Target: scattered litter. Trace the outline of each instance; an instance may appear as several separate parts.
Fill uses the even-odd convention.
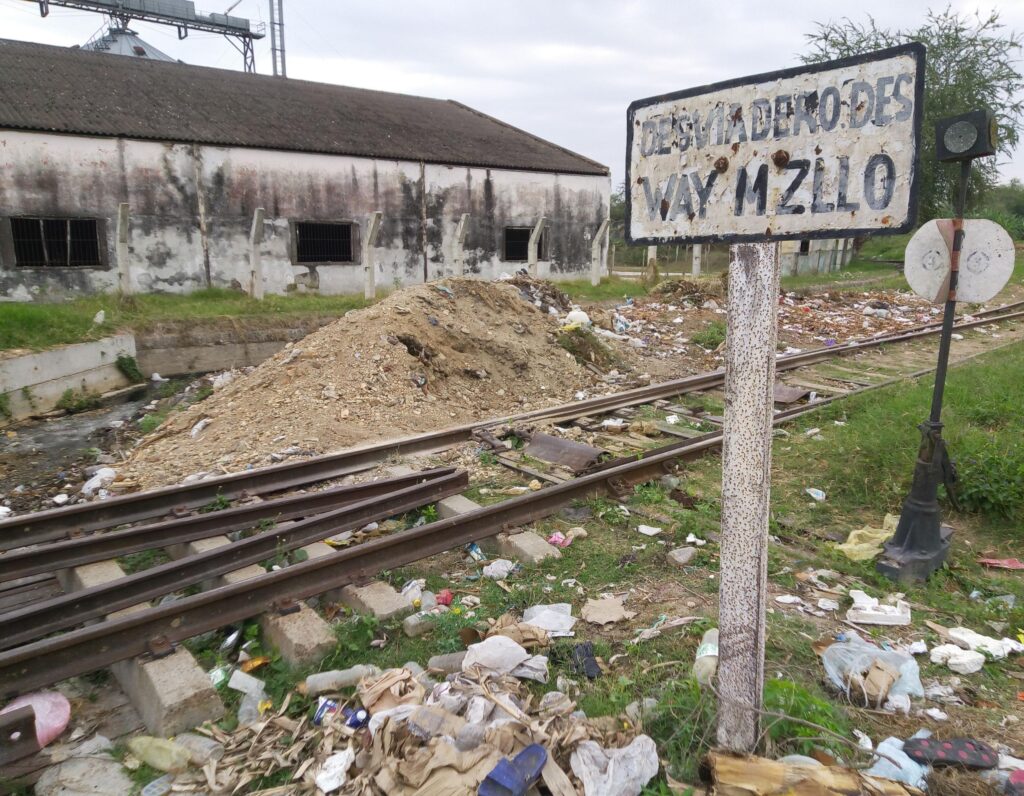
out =
[[[194,439],[207,427],[213,422],[211,418],[205,416],[193,425],[190,431],[190,437]]]
[[[657,775],[660,765],[655,742],[647,735],[639,735],[627,746],[620,749],[606,749],[594,741],[581,741],[571,755],[571,768],[584,785],[584,796],[605,796],[612,794],[619,796],[638,796],[648,782]]]
[[[785,605],[802,605],[804,601],[799,596],[786,594],[784,595],[779,595],[774,598],[776,602]]]
[[[823,502],[826,498],[826,493],[821,490],[817,488],[807,488],[803,491],[808,495],[814,500],[818,502]]]
[[[137,736],[130,739],[127,745],[132,754],[141,761],[160,771],[169,772],[178,772],[187,769],[191,761],[191,755],[190,750],[168,739],[149,736]]]
[[[889,737],[878,743],[876,751],[878,755],[876,762],[866,771],[868,775],[905,783],[910,786],[922,790],[926,790],[927,767],[915,762],[904,750],[904,741],[894,737]],[[917,733],[916,737],[922,733],[931,734],[926,730]]]
[[[592,642],[589,641],[578,644],[573,648],[572,659],[572,665],[573,669],[576,673],[585,675],[589,679],[594,680],[601,675],[601,670],[595,655]]]
[[[813,766],[803,761],[790,763],[754,756],[742,756],[712,751],[706,756],[705,767],[710,777],[712,788],[709,792],[721,794],[742,794],[746,796],[775,796],[780,793],[795,794],[818,794],[822,796],[838,796],[842,794],[871,794],[875,796],[909,796],[920,794],[920,790],[912,790],[900,782],[882,778],[886,774],[876,774],[874,769],[864,772],[836,765],[822,765],[815,760]]]
[[[574,635],[573,628],[577,619],[571,615],[572,605],[568,603],[559,603],[546,605],[536,605],[526,609],[523,615],[523,623],[539,628],[547,632],[552,638],[559,637],[570,637]]]
[[[963,700],[956,694],[953,683],[944,684],[934,680],[925,685],[925,699],[943,704],[960,706],[964,704]],[[959,685],[959,678],[950,678],[958,685]]]
[[[372,715],[381,712],[388,711],[403,705],[418,705],[423,701],[424,687],[410,670],[403,668],[386,670],[380,676],[360,681],[357,687],[357,693],[365,709]]]
[[[958,738],[942,741],[935,740],[929,737],[913,737],[904,744],[903,751],[913,760],[921,764],[930,764],[935,767],[946,766],[954,766],[972,769],[988,769],[996,767],[999,761],[999,754],[986,744],[978,740],[972,739]]]
[[[692,544],[698,547],[701,547],[707,544],[707,540],[696,537],[693,533],[689,533],[685,540],[687,544]]]
[[[41,691],[23,695],[14,699],[1,710],[0,715],[30,705],[34,711],[35,731],[37,741],[41,748],[46,746],[62,734],[70,721],[71,709],[68,699],[59,691]]]
[[[1024,570],[1024,563],[1017,558],[996,559],[990,558],[980,558],[977,563],[987,567],[1014,570]]]
[[[703,618],[698,616],[684,617],[675,617],[670,619],[663,615],[649,628],[645,628],[633,639],[631,643],[636,644],[642,641],[647,641],[659,637],[663,631],[677,627],[684,626],[697,621]]]
[[[315,785],[325,793],[330,793],[341,788],[346,783],[348,771],[355,759],[355,752],[349,747],[343,751],[336,753],[326,759],[315,777]]]
[[[696,651],[693,672],[694,677],[699,684],[706,686],[711,682],[717,672],[719,653],[719,632],[716,627],[708,630],[703,634],[701,642]]]
[[[955,643],[973,650],[982,652],[996,659],[1006,658],[1009,654],[1017,654],[1024,653],[1024,643],[1008,638],[997,639],[980,634],[967,628],[955,627],[948,630],[949,636]]]
[[[863,705],[881,706],[889,698],[904,695],[921,698],[924,693],[920,678],[918,665],[913,657],[893,650],[884,650],[861,639],[858,634],[851,632],[846,640],[829,645],[822,653],[822,663],[829,680],[853,702]]]
[[[512,761],[502,757],[480,785],[478,792],[479,796],[525,796],[539,779],[548,759],[547,749],[538,744],[531,744],[517,754]]]
[[[87,496],[92,496],[94,492],[105,488],[111,484],[117,476],[117,472],[113,468],[107,467],[102,467],[89,479],[85,482],[81,488],[81,493]]]
[[[485,672],[490,672],[496,674],[508,674],[532,656],[519,644],[506,636],[496,635],[468,647],[462,666],[464,672],[469,671],[475,667]]]
[[[515,568],[515,563],[506,559],[497,559],[483,568],[482,572],[484,576],[494,580],[504,580],[510,575]]]
[[[949,718],[947,713],[938,708],[928,708],[923,711],[924,715],[936,721],[945,721]]]
[[[895,534],[898,523],[898,516],[891,514],[886,514],[881,529],[868,526],[852,531],[844,543],[836,545],[836,549],[843,553],[849,559],[855,561],[867,561],[873,559],[882,552],[883,544]]]
[[[581,612],[581,617],[587,622],[598,625],[605,625],[629,619],[635,616],[635,612],[624,609],[622,597],[609,596],[598,600],[588,599]]]
[[[944,664],[951,670],[959,674],[972,674],[981,670],[986,660],[984,655],[979,652],[964,649],[954,644],[942,644],[931,649],[930,656],[931,663]]]
[[[862,624],[887,625],[906,625],[911,623],[911,613],[909,603],[899,598],[895,605],[881,604],[877,598],[873,598],[860,590],[851,590],[848,595],[854,600],[853,605],[847,612],[846,617],[851,622]]]
[[[840,605],[838,601],[830,598],[819,598],[817,602],[817,606],[820,610],[827,611],[837,611],[840,609]]]
[[[663,528],[641,524],[637,526],[637,531],[646,536],[655,536],[663,532]]]
[[[926,642],[922,640],[917,640],[908,645],[904,649],[906,653],[913,655],[920,655],[928,652],[928,647]]]

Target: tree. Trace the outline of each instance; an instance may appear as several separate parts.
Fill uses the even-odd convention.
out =
[[[870,16],[864,24],[845,18],[837,22],[816,23],[816,31],[805,35],[810,50],[800,56],[805,64],[862,54],[874,50],[915,41],[925,44],[927,49],[921,149],[920,221],[952,215],[959,170],[935,160],[934,124],[938,119],[986,107],[996,114],[999,126],[999,154],[1009,156],[1017,145],[1024,122],[1023,79],[1015,64],[1024,41],[1019,33],[1005,30],[996,11],[986,16],[960,16],[948,7],[942,12],[929,11],[920,28],[904,30],[880,28]],[[999,180],[994,157],[975,161],[968,205],[974,209],[983,203],[987,194]]]

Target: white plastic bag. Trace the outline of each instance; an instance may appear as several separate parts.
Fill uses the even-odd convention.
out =
[[[850,676],[867,671],[876,659],[896,669],[900,676],[889,690],[889,697],[905,695],[912,697],[922,698],[924,694],[919,672],[919,667],[914,657],[895,651],[882,649],[864,641],[855,633],[851,633],[848,641],[834,643],[827,648],[822,655],[823,666],[831,682],[849,697]]]

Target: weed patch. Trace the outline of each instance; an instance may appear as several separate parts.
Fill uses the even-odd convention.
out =
[[[100,406],[100,401],[98,396],[86,392],[76,393],[73,389],[69,388],[64,391],[56,404],[56,408],[67,411],[70,415],[91,410]]]
[[[135,358],[129,355],[124,354],[120,354],[117,358],[115,363],[119,371],[132,383],[140,383],[145,380],[141,371]]]
[[[695,333],[692,337],[692,341],[703,348],[713,350],[725,342],[726,334],[726,324],[721,321],[713,321],[709,325]]]

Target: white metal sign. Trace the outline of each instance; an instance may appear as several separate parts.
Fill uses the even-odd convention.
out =
[[[992,299],[1006,284],[1013,272],[1015,255],[1014,245],[1010,235],[999,225],[987,219],[968,219],[963,222],[964,232],[956,289],[956,300],[961,302],[980,303]],[[929,221],[912,237],[906,248],[904,272],[910,287],[919,295],[934,303],[944,303],[948,291],[954,230],[952,219]]]
[[[924,46],[916,43],[851,58],[755,76],[633,102],[627,113],[627,237],[633,243],[722,241],[731,242],[850,236],[871,231],[907,232],[916,218],[918,175],[917,163],[924,75]]]

